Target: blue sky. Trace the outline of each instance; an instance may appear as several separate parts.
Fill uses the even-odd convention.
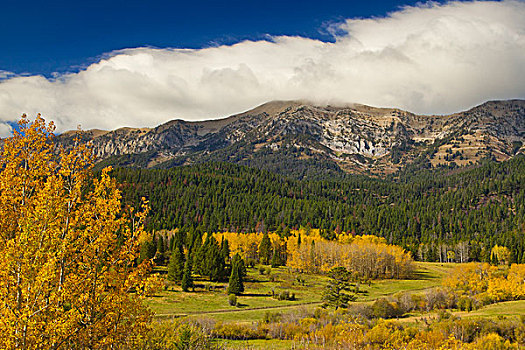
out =
[[[223,44],[230,44],[247,39],[256,40],[271,35],[287,35],[321,39],[326,42],[334,39],[326,28],[331,24],[351,18],[381,17],[406,5],[413,5],[418,2],[413,0],[397,1],[356,1],[332,0],[314,1],[310,0],[296,1],[275,0],[197,1],[141,0],[35,1],[3,0],[0,13],[0,69],[20,74],[25,73],[50,75],[54,72],[76,71],[81,67],[96,61],[100,55],[119,49],[145,46],[187,48],[200,48]]]
[[[525,0],[424,2],[307,0],[299,1],[254,0],[234,1],[195,1],[191,2],[143,0],[90,1],[25,1],[3,0],[0,6],[0,138],[9,135],[14,121],[23,113],[33,116],[39,113],[56,123],[59,132],[77,127],[111,129],[124,126],[152,127],[173,119],[199,120],[225,117],[273,100],[307,100],[313,103],[339,105],[358,103],[381,107],[395,107],[421,114],[446,114],[465,110],[488,100],[525,98]]]

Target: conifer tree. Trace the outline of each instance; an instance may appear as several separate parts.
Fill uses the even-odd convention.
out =
[[[178,283],[181,281],[183,276],[185,263],[185,259],[183,251],[183,248],[180,244],[177,248],[177,245],[172,252],[168,265],[168,279]]]
[[[328,274],[330,279],[326,288],[323,295],[324,306],[333,306],[336,310],[339,308],[347,308],[350,301],[354,301],[356,298],[356,294],[347,294],[346,292],[351,291],[351,274],[343,267],[335,267],[330,270]]]
[[[206,267],[203,273],[209,276],[210,280],[215,281],[219,281],[223,279],[225,274],[225,263],[217,242],[212,236],[210,239],[208,235],[209,240],[207,246],[205,244],[206,251],[205,255],[206,263]]]
[[[221,255],[226,263],[230,262],[229,261],[230,253],[229,243],[228,240],[223,237],[221,243]]]
[[[206,248],[207,250],[206,244],[203,244],[200,238],[197,236],[194,243],[194,247],[192,248],[193,254],[193,262],[192,266],[193,266],[195,272],[200,275],[206,275]],[[209,242],[209,238],[206,238],[206,242],[210,243]]]
[[[272,244],[267,232],[265,232],[259,246],[259,258],[261,263],[265,265],[269,265],[272,255]]]
[[[246,267],[244,261],[241,257],[239,253],[237,253],[233,256],[232,260],[232,264],[231,262],[232,270],[234,265],[237,265],[239,270],[239,274],[243,282],[245,281],[247,276],[247,272]]]
[[[170,252],[172,252],[174,248],[175,240],[175,235],[172,235],[169,239],[168,248]]]
[[[192,260],[189,254],[189,252],[187,258],[186,256],[186,261],[184,265],[184,269],[183,274],[181,285],[182,289],[184,292],[188,292],[190,288],[193,288],[194,284],[193,285],[192,270]]]
[[[165,261],[165,246],[164,239],[162,235],[160,235],[157,240],[156,250],[155,259],[155,263],[158,265],[164,265]]]
[[[240,257],[241,256],[235,255],[239,257],[235,259],[231,261],[233,261],[231,274],[229,280],[228,291],[227,289],[228,294],[233,294],[238,295],[244,292],[244,287],[243,274],[242,270],[244,265],[244,261]]]
[[[271,267],[274,268],[278,267],[281,265],[280,262],[278,248],[276,247],[274,247],[271,262]]]
[[[139,264],[143,262],[144,261],[153,259],[155,255],[156,251],[156,247],[154,244],[153,240],[149,239],[144,241],[140,244],[140,248],[138,262]]]

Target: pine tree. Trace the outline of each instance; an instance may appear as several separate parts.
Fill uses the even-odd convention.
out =
[[[217,241],[212,237],[210,240],[206,250],[206,269],[205,274],[209,276],[210,280],[214,281],[218,281],[222,280],[225,276],[225,263],[220,251]]]
[[[221,250],[221,255],[226,263],[230,262],[229,261],[230,255],[230,251],[229,244],[228,240],[223,237],[221,243],[221,247],[220,252]]]
[[[201,238],[197,237],[196,238],[192,249],[193,253],[193,263],[192,265],[195,272],[200,275],[206,275],[206,259],[205,261],[206,253],[206,245],[202,243]],[[205,242],[209,242],[208,237]]]
[[[179,245],[178,247],[174,247],[174,249],[171,255],[170,260],[168,266],[168,279],[177,283],[181,281],[183,276],[185,263],[185,259],[183,251],[183,247]]]
[[[164,239],[162,235],[160,235],[157,240],[155,262],[158,265],[164,265],[165,261],[165,246]]]
[[[247,272],[246,267],[244,261],[239,254],[240,253],[236,253],[233,257],[232,260],[232,264],[231,262],[232,270],[234,265],[237,265],[239,270],[239,274],[242,279],[243,283],[245,281],[247,276]]]
[[[172,252],[174,248],[175,242],[175,237],[173,234],[169,239],[168,248],[170,252]]]
[[[182,289],[184,292],[188,292],[190,288],[193,288],[194,284],[193,285],[192,270],[192,260],[188,252],[188,256],[186,257],[186,261],[184,265],[184,269],[183,274],[181,285]]]
[[[349,294],[345,293],[351,291],[351,274],[343,267],[335,267],[330,270],[328,274],[330,279],[326,288],[323,295],[324,306],[333,306],[336,310],[339,308],[348,308],[348,302],[353,301],[357,298],[355,294]]]
[[[261,263],[265,265],[269,265],[272,255],[272,244],[267,232],[265,232],[259,246],[259,258]]]
[[[153,240],[146,240],[140,244],[140,248],[138,262],[139,264],[146,260],[150,260],[154,258],[156,252],[156,248],[153,242]]]
[[[228,291],[227,289],[228,294],[233,294],[238,295],[244,292],[244,287],[243,274],[242,269],[244,265],[244,262],[240,256],[237,259],[233,260],[232,271],[229,280]]]

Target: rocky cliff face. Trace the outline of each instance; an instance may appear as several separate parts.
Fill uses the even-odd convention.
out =
[[[98,157],[106,163],[152,167],[164,167],[210,160],[236,162],[291,173],[312,166],[320,167],[320,171],[340,171],[358,173],[384,174],[393,172],[405,164],[423,160],[427,166],[445,166],[468,165],[486,157],[502,160],[509,158],[521,151],[525,136],[525,100],[491,101],[467,111],[445,116],[431,116],[417,115],[397,109],[377,108],[362,105],[336,106],[321,106],[299,101],[278,101],[265,104],[247,112],[219,120],[199,122],[172,121],[151,129],[124,128],[108,132],[96,130],[84,132],[82,138],[91,142]],[[69,132],[59,136],[59,142],[68,145],[76,132]]]

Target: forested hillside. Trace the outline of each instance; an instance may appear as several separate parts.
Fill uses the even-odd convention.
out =
[[[415,259],[431,261],[489,261],[492,247],[496,245],[509,247],[512,262],[524,262],[525,174],[525,157],[519,156],[505,162],[487,162],[474,168],[451,171],[445,169],[427,170],[412,174],[405,172],[401,178],[375,179],[362,176],[351,176],[339,181],[326,180],[322,181],[294,180],[270,172],[224,163],[209,163],[163,170],[127,169],[114,169],[113,174],[121,184],[125,201],[135,205],[143,195],[150,201],[151,211],[148,225],[150,229],[169,229],[187,227],[198,228],[202,231],[222,231],[249,232],[269,230],[283,232],[288,228],[309,227],[322,229],[322,234],[330,239],[339,231],[361,234],[372,234],[385,237],[389,243],[398,244],[411,251]]]

